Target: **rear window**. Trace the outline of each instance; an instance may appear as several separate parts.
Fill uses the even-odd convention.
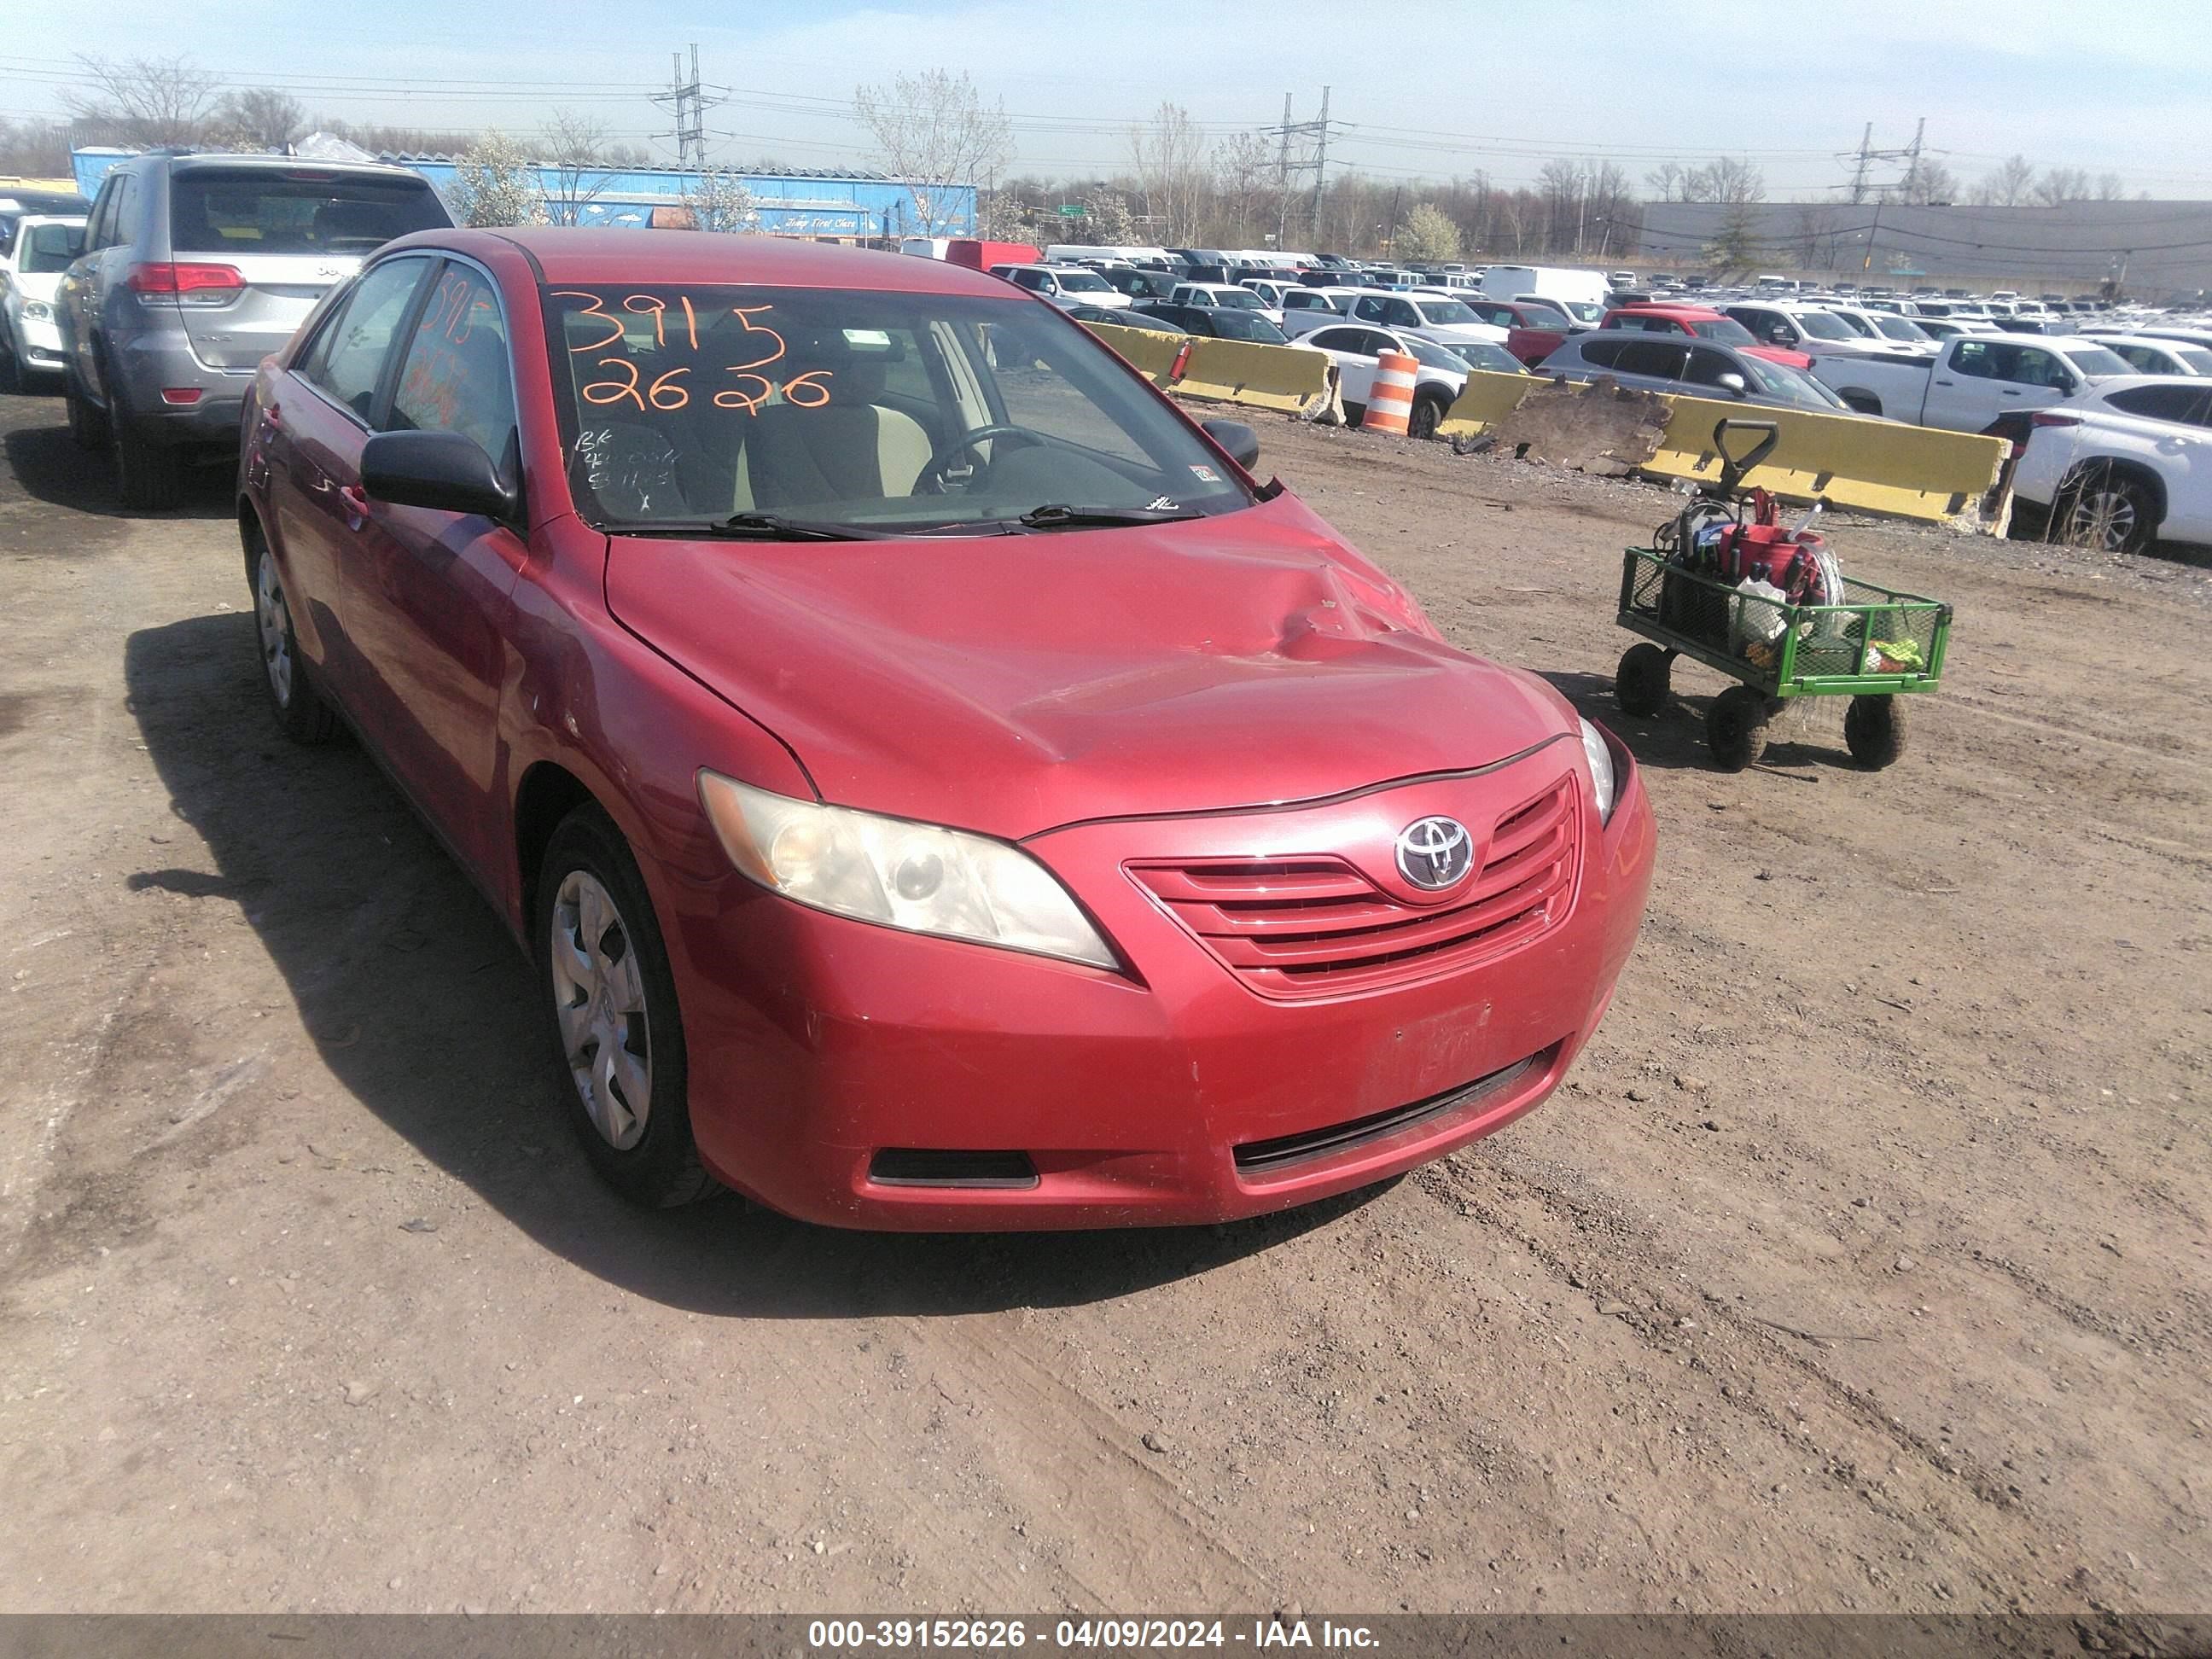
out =
[[[353,179],[308,173],[299,175],[195,171],[172,179],[171,246],[176,252],[360,256],[400,235],[447,225],[450,220],[425,180]]]

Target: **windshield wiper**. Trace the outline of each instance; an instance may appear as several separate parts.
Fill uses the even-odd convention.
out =
[[[830,524],[787,519],[775,514],[748,512],[714,520],[665,520],[607,522],[599,527],[610,535],[682,538],[726,537],[789,541],[851,541],[884,538],[881,532]]]
[[[1076,527],[1161,524],[1187,520],[1203,516],[1198,513],[1176,507],[1077,507],[1066,504],[1045,504],[1019,515],[1016,522],[1032,530]]]

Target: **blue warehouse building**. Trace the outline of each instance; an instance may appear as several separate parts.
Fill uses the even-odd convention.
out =
[[[768,234],[848,241],[921,234],[934,221],[936,235],[973,235],[978,193],[974,184],[914,182],[861,170],[727,173],[753,195],[758,230]],[[635,227],[682,225],[687,219],[684,199],[697,188],[700,174],[684,168],[588,170],[568,192],[579,198],[573,216],[581,224]],[[132,152],[101,146],[75,150],[71,157],[79,190],[91,197],[108,169]],[[444,195],[455,178],[456,161],[449,155],[385,155],[372,158],[416,170]],[[548,166],[538,167],[541,191],[551,199],[562,196],[566,177]],[[314,139],[300,147],[304,160],[316,154]]]

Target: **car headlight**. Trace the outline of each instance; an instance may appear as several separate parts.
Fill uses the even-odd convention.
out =
[[[27,301],[22,308],[22,314],[27,320],[43,321],[50,319],[52,314],[52,307],[48,303],[34,301]]]
[[[1617,801],[1617,780],[1613,761],[1608,746],[1597,727],[1586,719],[1580,721],[1582,744],[1591,769],[1595,797],[1601,823],[1609,823]]]
[[[1018,848],[981,836],[781,796],[702,769],[697,775],[701,800],[725,852],[740,872],[768,890],[812,908],[892,927],[1115,968],[1117,959],[1064,887],[1043,866]]]

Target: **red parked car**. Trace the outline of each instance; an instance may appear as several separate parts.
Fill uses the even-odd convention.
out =
[[[1249,428],[1191,421],[1081,325],[1000,281],[937,261],[699,233],[567,229],[426,233],[388,244],[263,367],[247,406],[240,510],[268,692],[283,729],[306,742],[351,726],[477,880],[531,956],[570,1117],[599,1170],[635,1200],[670,1205],[726,1185],[810,1221],[874,1228],[966,1229],[1209,1221],[1288,1206],[1389,1177],[1498,1127],[1543,1100],[1594,1030],[1635,939],[1653,860],[1653,818],[1630,755],[1533,674],[1477,660],[1446,643],[1410,598],[1279,483],[1256,484]]]
[[[1549,306],[1526,301],[1500,301],[1470,293],[1459,297],[1486,324],[1508,330],[1505,349],[1533,369],[1576,331],[1567,313]]]
[[[1689,335],[1733,346],[1747,354],[1802,370],[1809,370],[1813,359],[1806,353],[1761,343],[1739,322],[1715,310],[1698,307],[1645,305],[1615,308],[1607,313],[1600,326],[1607,330],[1638,330],[1650,332]]]

